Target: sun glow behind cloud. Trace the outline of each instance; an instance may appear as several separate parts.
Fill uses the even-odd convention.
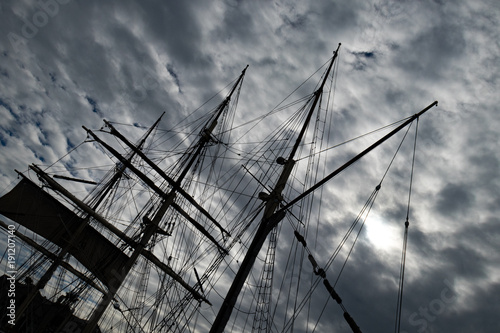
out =
[[[376,213],[370,213],[365,223],[365,235],[369,242],[379,250],[385,251],[393,253],[396,249],[401,248],[402,241],[401,239],[402,231],[399,225],[397,226],[393,223],[385,219]]]

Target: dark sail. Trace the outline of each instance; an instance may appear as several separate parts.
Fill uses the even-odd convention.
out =
[[[27,178],[23,178],[10,192],[0,198],[0,213],[38,234],[62,248],[70,244],[71,238],[85,221]],[[103,282],[108,286],[119,273],[121,268],[128,258],[122,251],[89,225],[85,225],[70,247],[69,252],[73,256]]]

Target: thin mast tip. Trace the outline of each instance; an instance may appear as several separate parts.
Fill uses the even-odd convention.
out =
[[[337,53],[341,45],[340,41],[337,48],[333,53],[335,53],[333,54]]]

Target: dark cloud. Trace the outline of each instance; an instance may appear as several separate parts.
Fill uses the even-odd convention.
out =
[[[467,215],[468,211],[473,207],[475,199],[473,194],[469,187],[464,184],[456,184],[450,183],[443,188],[438,194],[436,201],[436,210],[442,214],[442,215],[451,216]]]

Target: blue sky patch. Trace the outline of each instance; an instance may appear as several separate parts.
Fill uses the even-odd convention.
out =
[[[88,102],[92,107],[92,112],[96,113],[100,115],[102,115],[102,114],[98,106],[96,101],[90,97],[88,96],[85,97]]]

